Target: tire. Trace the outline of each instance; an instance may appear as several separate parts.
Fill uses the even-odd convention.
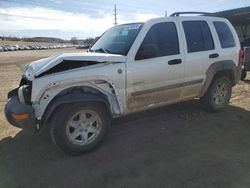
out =
[[[67,154],[74,155],[78,155],[91,150],[97,147],[103,140],[110,126],[111,119],[109,114],[105,106],[101,104],[97,103],[82,103],[80,104],[72,104],[64,105],[58,109],[55,113],[51,123],[50,134],[52,140],[56,146]]]
[[[241,81],[242,79],[242,81],[246,78],[247,74],[245,69],[242,69],[242,73],[240,79]]]
[[[210,111],[211,111],[215,112],[220,111],[225,108],[228,104],[230,100],[232,91],[232,84],[229,78],[225,76],[216,76],[212,82],[206,93],[201,99],[202,102],[205,107]]]

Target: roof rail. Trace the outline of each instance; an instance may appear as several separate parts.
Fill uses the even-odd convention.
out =
[[[208,15],[212,15],[212,13],[204,12],[176,12],[174,13],[173,13],[169,16],[172,17],[179,16],[183,14],[197,14]]]

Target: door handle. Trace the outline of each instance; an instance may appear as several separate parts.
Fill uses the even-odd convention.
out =
[[[217,53],[213,53],[215,54],[211,54],[210,53],[209,58],[215,58],[219,57],[219,54]]]
[[[169,66],[170,65],[173,65],[182,63],[182,60],[180,59],[175,59],[168,61]]]

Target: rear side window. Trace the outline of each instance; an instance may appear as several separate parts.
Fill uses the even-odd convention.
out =
[[[234,47],[235,46],[235,42],[233,36],[233,35],[227,24],[224,22],[214,21],[216,22],[213,22],[214,25],[219,38],[221,47],[224,48]]]
[[[136,55],[135,60],[139,60],[152,58],[157,57],[179,54],[179,45],[177,32],[175,24],[172,22],[166,22],[162,23],[159,23],[152,26],[147,33]]]
[[[194,52],[210,50],[214,49],[214,45],[213,40],[208,24],[204,21],[184,21],[182,23],[184,30],[187,43],[187,46],[188,52]]]

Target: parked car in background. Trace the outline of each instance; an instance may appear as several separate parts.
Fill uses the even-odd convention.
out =
[[[245,79],[247,75],[247,71],[250,71],[250,38],[249,38],[245,39],[245,40],[241,42],[241,46],[244,50],[244,57],[245,55],[244,60],[243,67],[242,71],[241,80],[244,80]]]
[[[241,47],[250,47],[250,38],[249,38],[245,39],[245,40],[241,42]]]
[[[46,45],[19,45],[21,46],[17,45],[5,45],[1,46],[1,48],[0,52],[6,51],[10,51],[25,50],[39,50],[56,49],[66,48],[77,47],[70,44],[58,44],[48,45],[44,44]]]
[[[84,45],[79,45],[75,48],[80,49],[88,49],[91,45],[86,44]]]
[[[245,80],[245,79],[247,76],[247,72],[250,71],[250,46],[248,47],[243,47],[244,53],[244,58],[242,70],[241,80]]]

